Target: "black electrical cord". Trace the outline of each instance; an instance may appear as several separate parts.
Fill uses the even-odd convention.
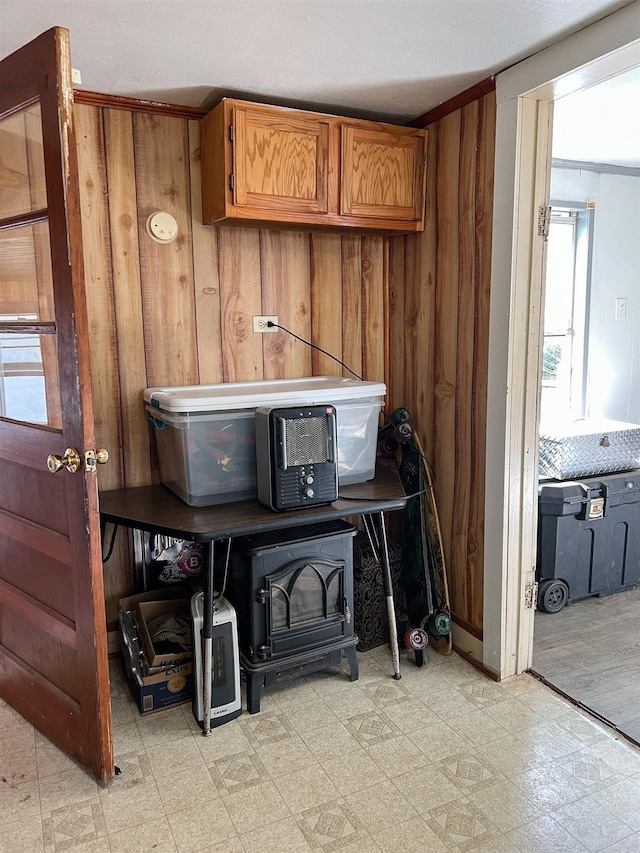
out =
[[[106,556],[102,555],[102,562],[105,563],[111,558],[115,543],[116,537],[118,530],[118,524],[114,524],[110,542],[108,548]]]
[[[227,579],[230,562],[231,547],[232,541],[232,537],[228,537],[226,542],[227,546],[226,550],[225,563],[222,587],[220,591],[216,595],[214,591],[214,600],[216,600],[224,595],[226,589]]]
[[[311,348],[315,349],[336,362],[360,381],[364,381],[363,378],[335,356],[322,348],[308,341],[295,333],[275,322],[268,320],[266,324],[268,328],[278,328]],[[422,453],[418,451],[419,455],[430,470],[432,482],[435,483],[436,479],[434,467],[429,459]],[[414,497],[427,492],[425,490],[406,497]],[[379,432],[392,425],[389,421],[385,426],[380,428]],[[381,413],[384,418],[388,417],[384,409],[385,408],[381,408]],[[339,495],[343,500],[352,500],[352,498],[343,498]]]
[[[347,501],[372,502],[378,502],[380,498],[367,498],[347,496],[338,493],[338,499]],[[422,489],[422,490],[415,492],[405,496],[407,500],[427,493],[428,489]]]
[[[330,353],[318,346],[308,341],[284,327],[272,321],[267,321],[267,327],[274,327],[286,332],[288,334],[310,347],[317,350],[326,356],[332,359],[342,366],[346,370],[359,380],[364,381],[362,377],[350,368],[342,361]]]

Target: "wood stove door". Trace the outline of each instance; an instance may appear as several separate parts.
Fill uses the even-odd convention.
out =
[[[310,650],[349,636],[353,633],[350,608],[345,590],[345,561],[307,558],[293,561],[265,578],[264,588],[258,591],[258,597],[265,607],[265,644],[259,647],[260,658],[271,659],[294,653]]]

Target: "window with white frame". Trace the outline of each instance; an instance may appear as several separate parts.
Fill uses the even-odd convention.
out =
[[[547,255],[542,364],[542,419],[571,417],[577,418],[586,416],[586,359],[588,339],[588,315],[591,245],[592,241],[591,210],[584,204],[565,202],[552,202]]]

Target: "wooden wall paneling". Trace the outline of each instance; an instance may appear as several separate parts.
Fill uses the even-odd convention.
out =
[[[363,236],[361,240],[362,262],[362,344],[363,379],[383,382],[385,375],[384,357],[386,348],[385,310],[384,303],[385,290],[384,251],[383,238],[376,236]]]
[[[383,267],[382,271],[383,275],[383,349],[383,361],[384,367],[383,378],[386,388],[389,388],[390,378],[390,339],[389,335],[390,325],[390,245],[391,238],[388,235],[383,238]]]
[[[388,311],[389,335],[389,380],[385,405],[385,409],[389,415],[397,407],[406,405],[404,351],[406,330],[405,299],[407,294],[404,286],[405,276],[405,244],[406,238],[402,236],[394,236],[389,239],[389,307]]]
[[[458,597],[457,602],[457,613],[470,622],[470,602],[469,589],[472,581],[469,576],[468,549],[469,521],[472,468],[471,452],[473,425],[473,404],[475,393],[473,378],[474,355],[477,344],[475,337],[475,303],[476,281],[475,258],[475,208],[478,102],[474,101],[461,110],[458,198],[458,317],[456,370],[455,465],[456,487],[453,504],[451,539],[451,561],[456,567]]]
[[[488,93],[495,95],[495,77],[490,77],[477,83],[467,89],[435,107],[408,123],[408,126],[422,128],[429,126],[429,127],[449,114],[460,110],[466,105],[476,101],[480,101]]]
[[[391,236],[388,241],[388,331],[389,353],[387,391],[384,407],[386,418],[398,407],[406,405],[404,352],[406,331],[405,300],[408,288],[405,288],[406,273],[405,266],[406,236]],[[390,542],[402,543],[402,513],[387,513],[387,531]]]
[[[108,463],[98,468],[98,484],[101,491],[124,486],[120,382],[122,371],[118,353],[111,258],[111,239],[108,200],[105,147],[102,110],[88,106],[77,106],[74,112],[76,128],[85,282],[90,347],[92,390],[96,446],[106,448],[110,454]],[[116,621],[117,600],[130,590],[131,572],[127,538],[119,536],[111,558],[104,571],[104,589],[107,623]]]
[[[260,236],[257,229],[220,228],[217,233],[219,264],[223,365],[223,381],[228,382],[263,380],[264,373],[261,335],[252,332],[252,316],[263,314],[262,306],[260,268]]]
[[[458,487],[455,466],[454,444],[456,428],[456,389],[458,314],[458,194],[460,141],[460,113],[456,112],[438,122],[437,181],[437,246],[436,250],[437,280],[435,305],[434,416],[434,459],[437,475],[435,487],[443,535],[445,554],[449,571],[452,606],[454,612],[465,606],[459,599],[458,566],[452,562],[451,544],[453,509]]]
[[[195,300],[195,318],[197,334],[197,347],[200,381],[204,384],[220,383],[223,379],[220,286],[218,255],[218,229],[202,224],[201,170],[200,165],[200,124],[196,121],[188,121],[190,168],[190,180]]]
[[[427,141],[427,169],[425,221],[425,231],[420,234],[405,237],[405,266],[408,289],[405,298],[405,332],[403,358],[404,369],[405,405],[410,411],[420,437],[425,454],[429,459],[433,459],[434,375],[434,335],[435,313],[437,215],[436,202],[436,158],[438,134],[436,129],[429,129]]]
[[[341,238],[339,234],[328,234],[312,233],[310,239],[311,341],[339,359],[343,361],[343,328],[350,321],[342,315],[342,281]],[[343,370],[339,364],[316,350],[311,350],[311,363],[312,375],[326,375],[343,376]],[[350,375],[345,371],[344,376]]]
[[[342,359],[349,367],[367,378],[388,381],[387,411],[405,404],[415,418],[426,452],[436,462],[436,486],[456,615],[481,630],[482,621],[484,460],[495,97],[492,92],[480,101],[474,129],[473,110],[454,113],[429,128],[425,233],[392,237],[261,231],[201,226],[197,122],[178,118],[106,109],[104,114],[109,200],[107,220],[101,130],[96,107],[83,107],[93,135],[91,152],[82,133],[80,156],[98,161],[82,191],[82,204],[94,207],[102,195],[102,225],[94,229],[94,247],[100,240],[107,276],[112,255],[115,308],[116,350],[109,363],[114,377],[121,376],[120,388],[94,387],[98,411],[111,407],[121,421],[121,441],[127,466],[120,471],[118,486],[152,479],[146,426],[135,423],[144,416],[135,399],[147,385],[250,380],[317,373],[342,373],[338,364],[282,333],[258,335],[251,332],[254,314],[276,314],[284,326]],[[180,234],[177,242],[163,246],[152,242],[144,229],[149,212],[165,208],[178,219]],[[127,581],[126,553],[110,562],[107,595],[115,603]],[[108,328],[115,324],[110,280],[101,294],[107,302]],[[103,322],[101,301],[90,301],[90,323]],[[459,495],[462,474],[467,482],[468,499]]]
[[[398,405],[399,390],[404,385],[404,401],[416,420],[426,454],[435,463],[436,487],[455,621],[476,637],[482,639],[484,571],[484,498],[491,238],[493,198],[493,160],[495,152],[495,92],[471,99],[429,126],[425,233],[391,240],[390,263],[391,406]],[[404,329],[396,312],[398,299],[395,289],[404,266]],[[399,240],[405,242],[404,260],[399,258]],[[403,340],[403,353],[396,356],[397,341]]]
[[[434,420],[435,398],[434,394],[436,298],[438,279],[437,256],[438,211],[437,186],[437,159],[439,140],[438,133],[429,131],[427,141],[427,162],[425,230],[416,241],[419,296],[416,307],[418,320],[417,327],[418,332],[412,350],[415,405],[424,452],[429,460],[434,459]]]
[[[342,271],[342,302],[343,328],[343,360],[355,374],[363,376],[362,333],[362,269],[361,240],[360,236],[343,235],[341,239]]]
[[[407,240],[405,263],[413,279],[413,291],[408,301],[407,320],[407,330],[405,342],[405,395],[407,400],[405,404],[409,410],[426,456],[431,459],[433,452],[433,342],[434,290],[427,286],[425,265],[427,244],[422,238],[418,240]]]
[[[147,383],[139,252],[137,200],[132,118],[130,112],[114,109],[104,109],[104,119],[111,245],[111,254],[117,335],[117,348],[120,378],[120,405],[122,416],[122,436],[124,467],[122,485],[129,487],[146,485],[151,481],[149,435],[143,403],[143,393]]]
[[[262,313],[266,315],[278,315],[278,323],[309,342],[311,338],[310,240],[308,232],[260,231],[262,295]],[[311,375],[311,349],[284,332],[279,331],[256,336],[262,338],[264,361],[264,379],[278,379]]]
[[[80,106],[75,110],[79,176],[81,192],[82,231],[86,294],[89,325],[94,421],[97,446],[106,448],[110,455],[109,463],[100,469],[99,482],[102,489],[117,488],[123,482],[123,462],[121,452],[120,395],[119,370],[113,368],[119,364],[116,337],[116,326],[111,267],[111,245],[102,110],[87,106]]]
[[[421,318],[424,302],[420,287],[421,271],[419,267],[418,247],[424,237],[424,233],[417,235],[406,235],[404,243],[405,252],[404,259],[405,278],[407,285],[404,302],[404,332],[403,349],[400,355],[403,373],[403,406],[408,409],[415,420],[417,413],[417,400],[421,388],[425,389],[426,393],[432,395],[431,377],[427,376],[421,369],[421,359],[433,345],[433,340],[424,351],[419,347],[423,332]]]
[[[473,373],[474,379],[473,418],[468,548],[470,620],[479,630],[483,628],[484,552],[484,521],[485,499],[487,395],[488,377],[488,353],[493,201],[496,105],[495,91],[486,95],[479,101],[478,124],[478,155],[476,163],[476,206],[475,229],[476,301],[474,336],[475,340]]]
[[[366,380],[381,382],[385,380],[385,355],[387,348],[388,329],[385,324],[386,310],[384,302],[388,287],[388,276],[384,268],[385,257],[384,238],[376,236],[363,236],[356,239],[356,244],[350,242],[351,238],[343,237],[343,263],[348,264],[345,272],[343,300],[344,333],[345,343],[356,331],[356,324],[359,319],[358,353],[354,353],[360,364],[359,370],[346,359],[345,363]],[[361,527],[361,521],[352,519],[351,523]],[[359,258],[351,255],[352,250],[358,250]],[[344,252],[345,241],[347,246],[346,260]]]
[[[186,120],[135,112],[133,118],[142,294],[148,386],[167,386],[199,384],[196,334],[192,247],[188,135]],[[148,215],[156,211],[166,211],[175,217],[178,224],[178,237],[170,244],[160,244],[151,239],[145,230]]]
[[[150,114],[168,115],[172,117],[198,121],[208,113],[206,109],[184,105],[168,104],[146,99],[145,100],[124,96],[74,89],[74,99],[75,103],[87,104],[104,108],[117,109],[131,113],[139,112]]]
[[[432,230],[418,235],[411,235],[406,238],[405,267],[412,283],[405,304],[406,329],[404,353],[405,375],[405,404],[411,414],[426,456],[431,460],[433,453],[434,370],[435,275],[435,242],[436,230],[434,221]],[[431,131],[429,135],[430,144],[434,144],[437,135]]]

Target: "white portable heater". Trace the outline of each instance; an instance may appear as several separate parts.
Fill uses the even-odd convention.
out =
[[[334,406],[326,404],[283,408],[279,407],[260,407],[255,412],[255,425],[258,501],[273,510],[280,511],[330,503],[336,500],[338,495],[336,410]]]
[[[203,617],[203,592],[198,592],[192,596],[191,607],[193,626],[195,669],[195,680],[193,700],[193,712],[196,720],[202,727],[204,720],[203,695],[203,679],[208,676],[211,680],[211,709],[210,726],[216,727],[241,715],[239,655],[236,612],[232,605],[221,596],[214,600],[212,639],[211,673],[203,673],[203,644],[202,639]]]

